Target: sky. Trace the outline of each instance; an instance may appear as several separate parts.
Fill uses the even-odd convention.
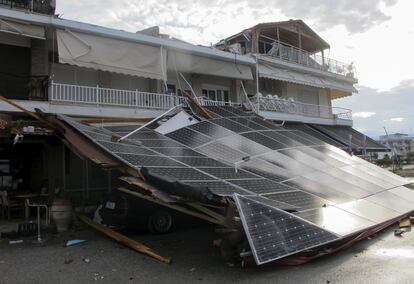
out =
[[[358,85],[359,92],[350,97],[333,101],[334,106],[349,108],[353,110],[354,127],[372,137],[384,135],[384,126],[389,133],[400,132],[414,135],[414,0],[245,0],[203,0],[151,0],[143,1],[121,0],[57,0],[57,11],[63,18],[81,21],[133,32],[153,26],[159,26],[162,32],[195,44],[209,45],[258,23],[291,19],[302,19],[330,44],[331,48],[325,54],[331,58],[348,63],[353,62],[357,69]]]

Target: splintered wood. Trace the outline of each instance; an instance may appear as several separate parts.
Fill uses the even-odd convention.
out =
[[[93,221],[89,218],[83,215],[80,215],[79,218],[86,224],[106,235],[111,238],[128,247],[142,253],[152,257],[162,262],[169,264],[173,261],[170,257],[165,257],[160,255],[150,248],[141,243],[140,243],[104,226]]]

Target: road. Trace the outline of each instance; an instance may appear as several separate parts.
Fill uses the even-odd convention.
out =
[[[414,231],[406,233],[401,237],[395,237],[391,228],[371,239],[360,242],[349,249],[300,266],[253,267],[243,268],[226,264],[221,258],[217,249],[212,246],[212,241],[215,237],[211,227],[203,226],[196,228],[186,229],[167,235],[136,234],[134,238],[147,244],[162,254],[173,257],[173,263],[169,265],[161,263],[147,256],[142,255],[125,247],[86,227],[60,235],[51,235],[44,245],[31,244],[27,239],[23,244],[10,245],[7,240],[0,240],[0,283],[142,283],[192,283],[196,282],[215,283],[233,282],[246,283],[414,283]],[[70,239],[86,239],[87,243],[67,248],[63,245]]]

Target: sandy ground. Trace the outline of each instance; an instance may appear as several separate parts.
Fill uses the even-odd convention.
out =
[[[244,268],[227,264],[222,260],[217,249],[212,246],[212,241],[215,237],[212,228],[208,226],[201,226],[197,228],[186,229],[167,235],[136,234],[132,237],[147,244],[161,253],[173,257],[173,262],[170,266],[126,248],[119,244],[88,228],[84,228],[59,235],[51,235],[46,243],[42,245],[34,244],[27,240],[22,244],[9,244],[7,239],[0,240],[0,283],[150,283],[176,283],[211,282],[220,283],[227,282],[250,283],[374,283],[414,283],[414,231],[406,233],[401,237],[395,237],[391,228],[371,239],[363,241],[346,250],[301,266],[252,267]],[[68,239],[87,239],[85,244],[67,248],[64,245]]]

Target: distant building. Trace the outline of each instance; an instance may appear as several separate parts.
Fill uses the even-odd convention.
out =
[[[391,155],[395,155],[403,158],[405,157],[414,150],[414,137],[411,137],[407,134],[396,133],[394,134],[380,136],[380,140],[379,138],[380,143],[392,150],[392,151]]]

